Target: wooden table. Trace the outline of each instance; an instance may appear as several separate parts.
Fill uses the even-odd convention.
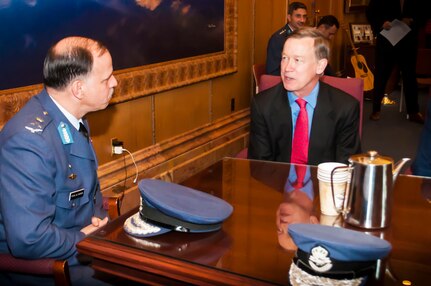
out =
[[[173,232],[150,238],[142,239],[129,236],[122,229],[125,219],[135,213],[137,209],[132,210],[86,238],[78,244],[78,251],[94,258],[93,267],[97,270],[151,285],[288,285],[288,273],[295,247],[287,234],[277,232],[276,213],[279,208],[287,206],[295,210],[288,222],[308,222],[318,220],[350,228],[341,221],[332,221],[320,216],[316,167],[310,167],[311,175],[311,196],[285,190],[287,179],[292,165],[277,163],[226,158],[184,182],[184,185],[210,193],[223,198],[234,206],[234,213],[224,222],[222,230],[212,233],[196,234]],[[390,241],[393,248],[388,259],[380,262],[375,274],[377,285],[399,285],[404,280],[412,281],[412,285],[427,285],[431,279],[431,179],[400,175],[395,185],[394,205],[391,226],[381,231],[367,232]]]

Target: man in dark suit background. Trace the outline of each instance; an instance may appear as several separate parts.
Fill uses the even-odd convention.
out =
[[[374,34],[377,38],[376,42],[375,63],[376,67],[373,96],[373,109],[369,119],[376,121],[380,119],[381,106],[381,102],[384,96],[386,85],[395,64],[399,65],[403,82],[406,105],[409,120],[418,123],[424,123],[424,119],[422,115],[419,111],[418,96],[418,88],[416,78],[416,63],[418,44],[418,33],[419,29],[425,22],[426,17],[423,13],[429,13],[429,10],[425,8],[425,3],[430,1],[408,0],[371,0],[367,8],[366,15]],[[379,33],[383,30],[390,30],[392,26],[391,22],[396,19],[403,21],[411,30],[394,46],[384,37]]]
[[[285,41],[288,35],[294,31],[305,25],[307,20],[307,9],[306,5],[300,2],[291,2],[288,7],[288,12],[287,16],[288,22],[285,26],[276,31],[271,37],[268,42],[267,50],[266,67],[266,74],[276,75],[280,75],[280,66],[281,54],[283,47]]]
[[[248,156],[252,159],[286,162],[291,162],[292,147],[299,109],[295,100],[302,99],[306,101],[306,108],[308,115],[308,135],[309,141],[307,159],[303,163],[316,165],[322,162],[334,161],[346,163],[350,155],[360,153],[359,122],[359,102],[351,96],[318,80],[328,63],[329,53],[329,43],[315,28],[301,28],[290,35],[286,41],[282,52],[281,71],[282,83],[252,98],[251,107],[251,118],[249,152]]]

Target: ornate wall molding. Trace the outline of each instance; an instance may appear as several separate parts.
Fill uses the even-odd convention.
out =
[[[133,153],[139,172],[139,180],[145,178],[158,178],[176,183],[181,182],[226,156],[234,156],[241,150],[248,146],[249,124],[249,109],[247,108],[211,123],[143,149]],[[98,174],[100,179],[102,191],[105,196],[121,196],[125,194],[122,212],[134,207],[139,203],[139,193],[133,181],[135,177],[135,167],[130,157],[126,154],[124,159],[120,157],[99,167]]]

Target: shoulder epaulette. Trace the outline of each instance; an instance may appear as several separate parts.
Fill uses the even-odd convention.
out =
[[[32,133],[42,133],[45,128],[51,120],[51,117],[48,116],[48,112],[46,111],[44,111],[40,114],[35,116],[34,119],[29,122],[25,125],[25,129]]]

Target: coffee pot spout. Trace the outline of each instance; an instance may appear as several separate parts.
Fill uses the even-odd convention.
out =
[[[410,158],[402,158],[402,159],[398,161],[395,165],[393,172],[393,182],[395,183],[396,180],[400,172],[407,162],[411,160]]]

